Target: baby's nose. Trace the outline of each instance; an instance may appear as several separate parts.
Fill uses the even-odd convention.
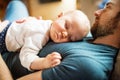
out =
[[[63,38],[66,38],[68,35],[69,34],[65,31],[63,32],[62,33]]]

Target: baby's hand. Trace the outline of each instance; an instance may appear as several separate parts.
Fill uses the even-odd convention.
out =
[[[45,68],[55,67],[56,66],[60,64],[61,62],[62,57],[61,56],[58,52],[51,52],[53,53],[49,54],[45,57],[45,61],[44,62]]]
[[[38,16],[37,18],[38,20],[42,20],[42,16]]]

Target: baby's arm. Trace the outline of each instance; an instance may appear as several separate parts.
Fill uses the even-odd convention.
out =
[[[42,16],[37,17],[33,17],[29,16],[30,17],[23,18],[16,20],[16,23],[21,23],[35,19],[40,20],[42,20]]]
[[[20,51],[20,60],[22,65],[28,69],[33,70],[39,70],[52,67],[56,66],[56,65],[60,64],[61,60],[61,55],[59,53],[55,52],[52,53],[47,55],[46,57],[41,58],[38,56],[37,55],[39,51],[42,47],[43,46],[40,40],[41,40],[42,36],[41,34],[36,35],[38,34],[31,36],[33,37],[28,37],[24,39],[25,42],[23,46]]]
[[[23,47],[20,52],[20,58],[21,64],[25,67],[30,70],[40,70],[53,67],[60,64],[62,56],[61,58],[61,55],[57,52],[53,52],[49,54],[45,57],[40,57],[36,55],[38,54],[34,54],[38,52],[36,52],[31,48]]]
[[[47,55],[46,57],[40,58],[35,59],[31,64],[30,69],[33,70],[39,70],[53,67],[60,64],[62,56],[61,58],[61,55],[57,52],[52,52],[52,53]]]

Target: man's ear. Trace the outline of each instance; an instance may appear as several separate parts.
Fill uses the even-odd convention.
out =
[[[64,15],[64,13],[62,11],[58,16],[58,18]]]

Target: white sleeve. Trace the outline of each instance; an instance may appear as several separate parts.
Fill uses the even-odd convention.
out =
[[[20,54],[19,58],[20,57],[21,64],[29,70],[30,70],[30,66],[32,62],[33,62],[35,58],[38,58],[37,53],[38,55],[39,50],[47,43],[48,39],[49,38],[45,38],[45,35],[39,34],[35,34],[35,35],[28,37],[25,38],[24,41],[25,42],[22,48],[21,49]]]

